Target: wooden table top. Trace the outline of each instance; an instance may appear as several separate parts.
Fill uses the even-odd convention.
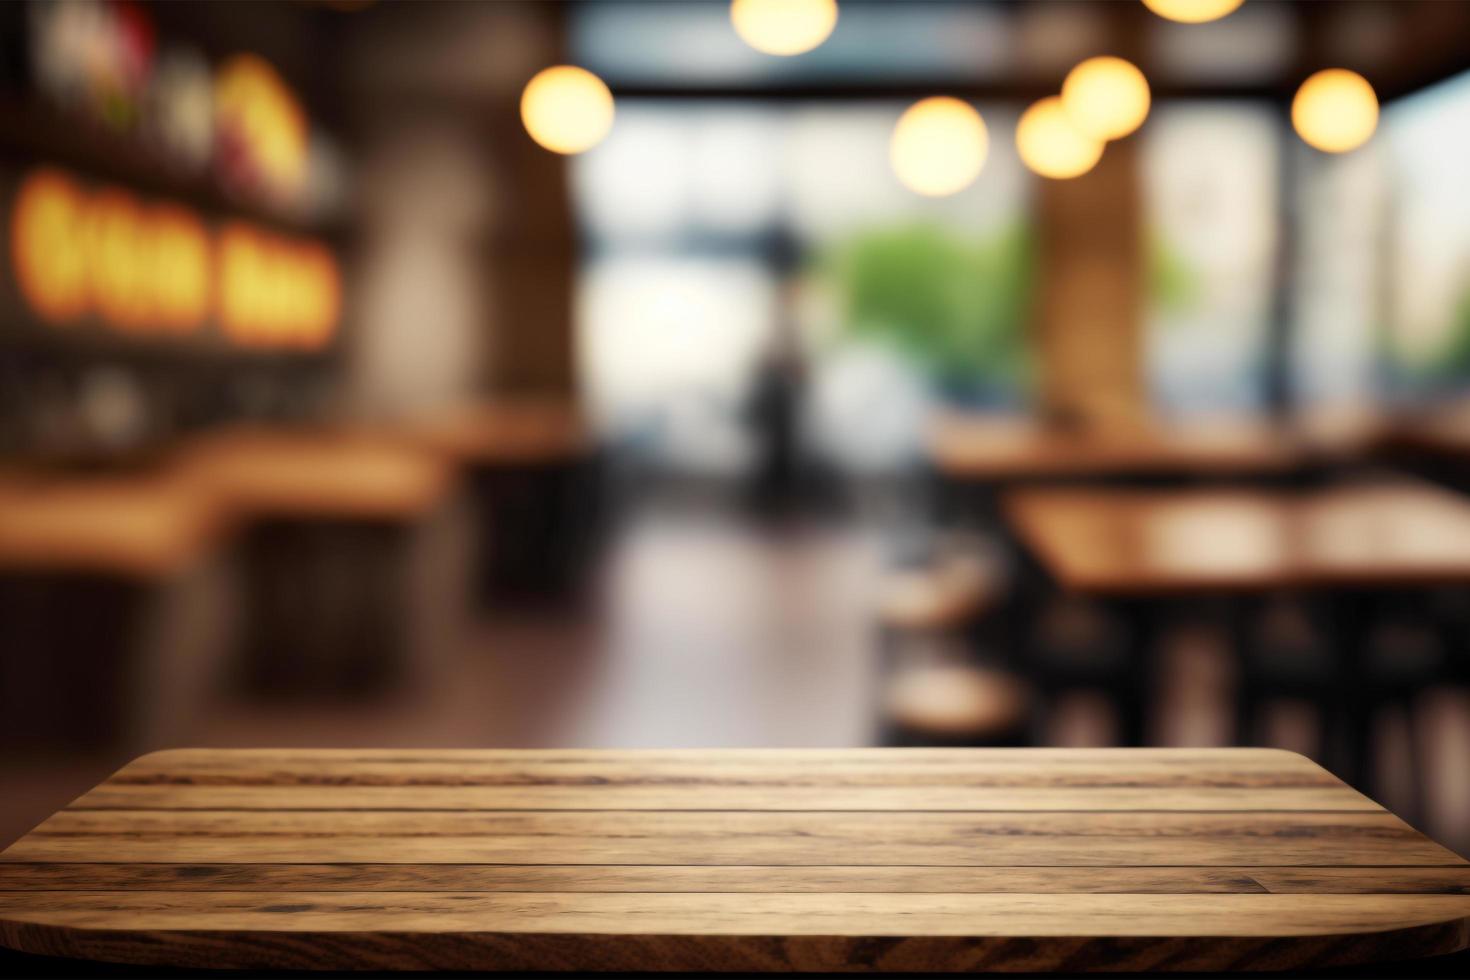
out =
[[[19,469],[0,472],[0,569],[27,572],[79,572],[140,579],[162,579],[190,566],[243,522],[261,518],[332,519],[411,521],[423,515],[443,499],[453,480],[453,465],[442,455],[381,432],[237,427],[206,432],[181,446],[167,462],[130,472],[74,472]]]
[[[404,427],[405,433],[415,444],[443,453],[458,462],[497,466],[530,465],[564,460],[585,454],[592,447],[592,435],[580,410],[574,403],[553,399],[516,399],[475,404],[433,414]]]
[[[126,475],[6,475],[0,478],[0,569],[100,574],[142,579],[166,578],[194,563],[217,541],[229,524],[228,517],[213,498],[167,472]]]
[[[348,750],[173,750],[138,759],[0,854],[0,943],[27,952],[120,962],[257,969],[851,970],[1218,970],[1290,968],[1413,958],[1456,951],[1470,945],[1470,865],[1302,757],[1277,750],[994,750],[684,750],[680,751]]]
[[[1302,464],[1306,455],[1296,439],[1263,422],[1233,420],[1170,425],[1161,423],[1126,431],[1081,431],[1048,426],[1034,420],[949,413],[938,416],[930,426],[927,443],[930,456],[939,470],[955,478],[988,481],[1181,473],[1219,476],[1286,472]]]
[[[442,500],[453,478],[450,463],[434,453],[413,447],[390,435],[373,431],[285,429],[241,427],[212,431],[193,440],[180,454],[179,469],[242,518],[264,517],[411,520],[421,516]]]
[[[1407,480],[1381,484],[1351,485],[1316,491],[1220,490],[1032,489],[1009,493],[1001,504],[1012,529],[1065,589],[1102,594],[1133,594],[1323,586],[1401,586],[1470,583],[1470,498],[1427,484]]]

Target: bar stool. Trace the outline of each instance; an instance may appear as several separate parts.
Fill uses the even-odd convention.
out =
[[[1026,724],[1030,702],[1025,685],[1014,673],[975,663],[942,660],[931,663],[906,665],[886,681],[883,697],[884,744],[899,746],[1016,746],[1026,744]]]
[[[1001,656],[978,645],[986,617],[1000,606],[1004,581],[994,562],[952,540],[932,550],[938,553],[922,564],[911,564],[888,575],[879,602],[881,669],[880,726],[884,745],[1022,745],[1028,698],[1022,681],[1001,667]]]
[[[949,556],[923,565],[905,567],[889,574],[882,587],[878,616],[885,633],[963,631],[999,602],[999,591],[994,572],[981,560],[964,556]]]

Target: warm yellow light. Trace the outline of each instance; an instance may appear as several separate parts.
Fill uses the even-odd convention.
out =
[[[1365,143],[1376,129],[1379,111],[1378,99],[1370,83],[1360,75],[1344,69],[1326,69],[1313,74],[1298,89],[1292,105],[1292,123],[1299,136],[1308,144],[1321,151],[1335,153],[1350,151]]]
[[[614,102],[608,87],[596,75],[579,67],[562,65],[545,69],[532,78],[523,91],[521,102],[521,116],[527,131],[538,144],[557,153],[572,154],[584,152],[599,143],[610,130],[614,115]]]
[[[16,195],[12,209],[11,254],[18,286],[29,306],[44,320],[60,323],[78,318],[87,312],[89,305],[88,267],[82,243],[90,222],[86,196],[73,181],[55,170],[36,170],[25,179]]]
[[[838,19],[837,0],[732,0],[730,12],[731,21],[738,35],[753,48],[767,54],[783,56],[797,55],[811,50],[823,43],[832,32]]]
[[[231,56],[217,71],[214,91],[217,137],[238,145],[240,151],[247,155],[250,170],[261,175],[271,191],[288,198],[298,192],[305,181],[309,164],[309,121],[294,94],[269,63],[253,54]]]
[[[1055,179],[1073,178],[1089,172],[1100,158],[1104,143],[1077,130],[1063,106],[1061,98],[1053,96],[1041,100],[1027,109],[1018,122],[1016,137],[1018,151],[1026,166],[1039,175]]]
[[[943,196],[955,193],[972,183],[983,167],[988,151],[988,133],[983,119],[973,107],[957,99],[949,97],[931,97],[918,102],[905,111],[896,124],[890,142],[890,160],[898,179],[909,189],[926,196]]]
[[[275,234],[235,221],[221,229],[217,251],[218,315],[221,329],[232,342],[243,347],[317,349],[330,341],[340,316],[341,298],[340,275],[331,252],[318,243]]]
[[[1164,18],[1184,23],[1202,23],[1223,18],[1241,6],[1244,0],[1143,0],[1144,4],[1155,13]]]
[[[1075,67],[1065,79],[1061,93],[1062,104],[1074,126],[1087,135],[1099,140],[1111,140],[1126,136],[1136,130],[1146,118],[1150,107],[1150,90],[1147,80],[1139,69],[1124,59],[1108,56],[1089,58]]]

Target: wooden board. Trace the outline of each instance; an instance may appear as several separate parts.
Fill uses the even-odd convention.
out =
[[[1447,585],[1470,583],[1470,497],[1414,481],[1405,480],[1305,492],[1245,490],[1028,489],[1011,492],[1002,503],[1012,530],[1065,589],[1102,594],[1144,594],[1332,586],[1373,586]]]
[[[1470,865],[1300,756],[1272,750],[756,750],[562,751],[458,750],[183,750],[152,754],[129,765],[0,854],[0,943],[27,952],[157,965],[301,969],[957,971],[1282,969],[1423,957],[1470,947]]]

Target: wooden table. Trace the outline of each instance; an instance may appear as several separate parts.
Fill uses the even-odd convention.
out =
[[[937,417],[928,432],[928,451],[937,469],[950,478],[988,483],[1181,475],[1203,477],[1281,475],[1302,467],[1307,460],[1302,446],[1294,437],[1265,422],[1234,420],[1173,424],[1158,423],[1126,431],[1092,431],[1052,427],[1033,420],[949,413]]]
[[[453,477],[451,464],[434,453],[408,445],[397,436],[383,431],[247,427],[222,428],[195,438],[180,451],[177,469],[241,519],[359,520],[405,522],[418,519],[444,499]]]
[[[137,474],[80,474],[8,473],[0,476],[0,571],[95,574],[137,580],[170,578],[202,558],[228,526],[228,515],[212,497],[171,471],[151,471]]]
[[[1296,587],[1393,586],[1470,583],[1470,498],[1422,482],[1406,480],[1338,487],[1305,493],[1256,490],[1035,489],[1012,492],[1002,504],[1011,528],[1063,588],[1093,595],[1154,596],[1193,592],[1246,591]]]
[[[414,444],[439,451],[460,462],[475,465],[523,466],[553,463],[582,457],[594,448],[592,435],[579,407],[569,400],[522,398],[469,404],[428,415],[403,427],[403,434]]]
[[[29,953],[129,963],[268,969],[831,971],[1255,970],[1403,960],[1456,952],[1470,945],[1470,865],[1300,756],[1276,750],[1038,750],[692,750],[678,751],[298,750],[186,750],[157,753],[132,763],[0,854],[0,944]]]
[[[1232,595],[1247,600],[1282,589],[1323,591],[1333,598],[1328,644],[1336,660],[1336,693],[1328,711],[1334,770],[1357,782],[1370,743],[1361,668],[1380,599],[1423,586],[1470,586],[1470,497],[1408,479],[1303,492],[1252,490],[1035,489],[1011,492],[1001,505],[1012,530],[1049,576],[1064,590],[1108,599],[1127,618],[1133,638],[1134,687],[1142,692],[1154,677],[1155,633],[1166,602],[1183,596]],[[1129,712],[1125,724],[1130,744],[1141,744],[1144,722],[1140,712]]]
[[[420,662],[409,623],[415,613],[410,571],[423,531],[453,489],[454,467],[442,454],[412,445],[395,431],[380,429],[233,426],[200,434],[180,449],[175,466],[247,525],[241,543],[245,612],[240,629],[244,680],[258,690],[315,694],[377,689],[413,676]]]
[[[473,403],[437,412],[404,425],[402,431],[414,445],[439,452],[465,469],[467,490],[476,512],[477,547],[476,590],[481,600],[493,604],[505,598],[565,592],[578,584],[589,565],[601,517],[601,477],[595,437],[579,406],[572,399],[520,397]]]
[[[180,626],[189,622],[188,607],[198,603],[213,549],[228,531],[230,516],[207,494],[168,471],[108,472],[17,470],[0,473],[0,744],[12,752],[18,744],[66,743],[114,745],[171,730],[170,720],[188,713],[189,693],[203,683],[211,659],[207,635]]]

